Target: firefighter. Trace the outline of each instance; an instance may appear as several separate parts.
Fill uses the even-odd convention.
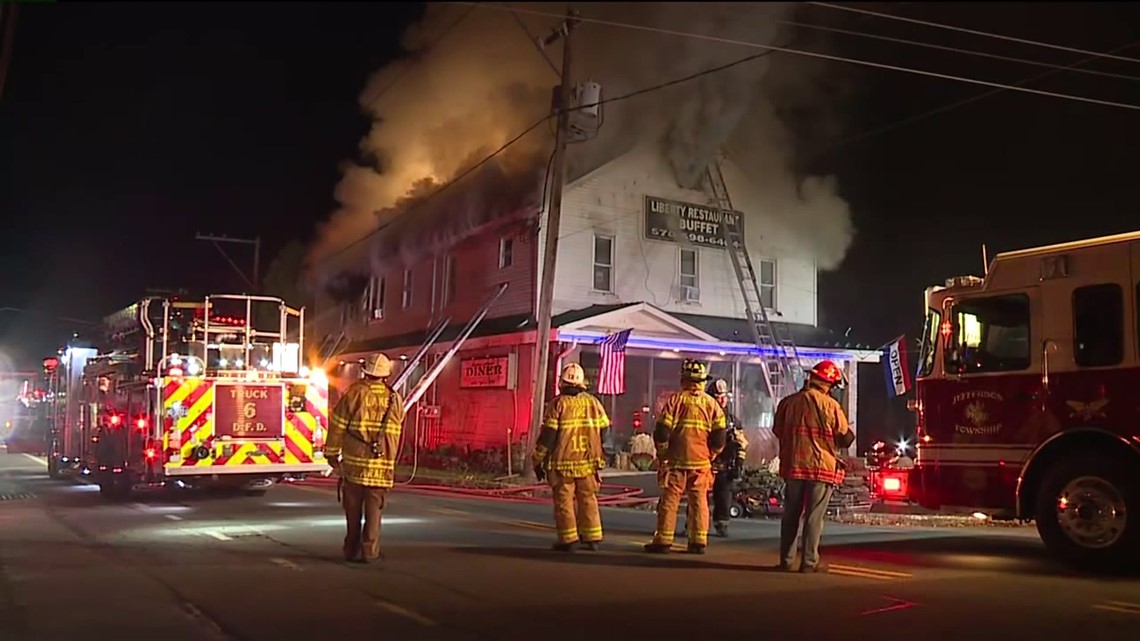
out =
[[[706,549],[709,524],[708,493],[713,483],[712,460],[725,448],[726,420],[723,409],[705,390],[705,384],[709,377],[706,365],[695,360],[685,360],[682,365],[682,389],[666,399],[654,432],[654,442],[657,447],[661,493],[657,509],[657,528],[652,542],[645,546],[646,552],[665,553],[672,548],[679,504],[683,495],[687,497],[688,552],[702,555]]]
[[[727,429],[725,449],[713,460],[713,468],[715,475],[713,486],[713,521],[717,536],[727,537],[730,518],[729,510],[733,500],[733,490],[737,482],[743,478],[748,443],[738,418],[727,411],[730,394],[727,381],[723,379],[716,379],[709,387],[709,392],[725,411]]]
[[[845,472],[843,452],[855,439],[841,405],[830,394],[832,389],[843,384],[844,376],[835,363],[824,359],[812,369],[802,389],[780,401],[775,414],[773,431],[779,442],[780,475],[785,481],[785,508],[782,519],[779,569],[792,571],[797,533],[803,516],[801,572],[818,572],[826,569],[819,564],[819,544],[828,504],[835,487],[842,484]]]
[[[539,480],[547,479],[552,489],[557,540],[553,547],[557,551],[572,552],[576,543],[589,550],[597,550],[603,536],[602,524],[597,498],[601,483],[600,470],[606,466],[603,444],[611,423],[600,401],[586,391],[587,385],[582,367],[575,362],[563,367],[560,378],[560,393],[547,408],[533,458],[534,469]]]
[[[345,561],[366,563],[380,558],[380,542],[381,516],[389,490],[393,485],[396,459],[405,413],[401,397],[386,384],[392,372],[392,362],[383,354],[374,354],[367,359],[362,367],[362,378],[349,387],[337,403],[331,415],[325,453],[330,465],[340,475],[343,493],[341,498],[347,521],[347,531],[343,548]]]

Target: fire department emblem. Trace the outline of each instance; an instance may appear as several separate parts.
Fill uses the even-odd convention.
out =
[[[1108,405],[1109,399],[1101,398],[1090,402],[1074,401],[1066,401],[1067,406],[1071,409],[1070,418],[1074,418],[1085,422],[1107,418],[1104,409]]]
[[[977,427],[983,426],[988,422],[989,416],[980,400],[966,404],[963,415],[967,424]]]
[[[984,390],[973,390],[958,394],[953,399],[953,404],[958,410],[958,417],[955,427],[957,434],[962,438],[991,437],[1001,432],[1003,425],[1000,418],[1001,403],[1005,400],[999,393]]]

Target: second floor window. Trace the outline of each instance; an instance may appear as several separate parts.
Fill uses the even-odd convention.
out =
[[[406,309],[412,305],[413,297],[413,271],[409,269],[404,271],[403,277],[402,300],[402,307]]]
[[[681,249],[679,270],[680,278],[680,285],[684,288],[690,288],[695,289],[699,288],[698,265],[698,255],[696,249]]]
[[[514,239],[507,237],[500,240],[499,257],[499,268],[503,269],[513,266],[513,261]]]
[[[384,316],[385,288],[385,277],[373,277],[370,281],[366,301],[367,299],[366,312],[370,320],[381,320]]]
[[[595,234],[593,246],[593,290],[601,292],[613,292],[613,252],[614,238]]]
[[[457,273],[456,266],[456,262],[454,256],[447,256],[445,260],[444,281],[444,296],[443,305],[446,306],[454,302],[456,293],[456,277]]]
[[[758,272],[759,280],[758,284],[762,303],[766,310],[776,310],[776,261],[768,259],[762,259],[758,261]]]

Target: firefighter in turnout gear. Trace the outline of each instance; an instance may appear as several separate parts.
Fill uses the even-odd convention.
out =
[[[646,552],[667,553],[673,545],[678,509],[682,496],[687,497],[688,552],[702,555],[706,547],[709,525],[708,493],[713,484],[712,461],[725,448],[726,420],[723,408],[705,390],[708,373],[707,366],[699,361],[685,360],[682,366],[682,390],[673,394],[666,400],[654,432],[654,441],[657,447],[661,493],[657,508],[657,528],[652,542],[645,546]]]
[[[560,378],[560,393],[547,408],[533,458],[534,468],[539,480],[547,479],[552,489],[556,530],[558,539],[554,546],[556,551],[572,551],[577,542],[588,550],[596,550],[603,537],[601,518],[597,498],[601,483],[600,470],[606,466],[603,443],[611,423],[600,401],[586,391],[587,386],[583,369],[578,363],[570,363],[563,368]]]
[[[728,537],[729,513],[733,498],[733,490],[736,484],[743,476],[748,442],[738,419],[727,410],[730,394],[727,381],[719,378],[710,385],[709,392],[725,411],[727,430],[725,449],[713,460],[713,468],[715,475],[713,487],[713,520],[716,534],[721,537]]]
[[[375,354],[368,358],[362,368],[363,377],[348,388],[331,413],[325,453],[329,463],[340,476],[343,484],[342,502],[346,517],[347,529],[343,550],[346,561],[367,563],[380,557],[381,514],[394,479],[395,465],[405,413],[401,397],[386,382],[392,372],[392,363],[384,354]]]
[[[802,515],[804,528],[800,537],[802,552],[801,572],[817,572],[824,569],[819,564],[819,545],[828,504],[834,488],[842,484],[845,476],[843,451],[855,441],[842,406],[830,395],[831,389],[844,383],[843,374],[833,362],[825,360],[815,365],[801,390],[781,400],[775,414],[773,431],[779,442],[780,475],[785,481],[785,510],[782,516],[780,550],[780,570],[791,571],[795,555],[795,544]]]

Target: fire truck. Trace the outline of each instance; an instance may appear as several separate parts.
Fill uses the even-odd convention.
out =
[[[260,495],[276,482],[298,479],[328,469],[323,453],[328,411],[328,380],[320,368],[310,371],[303,363],[304,313],[276,298],[244,295],[212,295],[200,300],[183,300],[176,296],[148,297],[105,319],[91,341],[74,341],[44,363],[46,413],[49,426],[48,471],[52,479],[76,475],[95,481],[105,496],[118,499],[144,488],[186,488],[221,485]]]
[[[1140,232],[996,254],[982,276],[955,277],[925,292],[926,319],[911,410],[917,414],[917,456],[905,487],[911,499],[927,508],[963,510],[980,518],[1033,520],[1048,550],[1058,558],[1082,567],[1108,567],[1137,560],[1140,555],[1140,399],[1136,392],[1140,376]]]

